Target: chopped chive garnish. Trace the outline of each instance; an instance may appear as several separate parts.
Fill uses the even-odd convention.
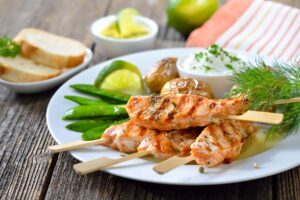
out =
[[[195,54],[195,57],[196,61],[200,61],[203,56],[203,52],[199,52]]]
[[[225,64],[226,67],[231,70],[235,70],[234,69],[233,65],[229,64]]]
[[[205,66],[203,67],[205,72],[206,72],[212,69],[212,68],[208,66]]]

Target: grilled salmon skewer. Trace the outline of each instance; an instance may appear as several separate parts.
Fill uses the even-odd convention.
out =
[[[165,131],[161,131],[148,129],[137,125],[134,122],[130,121],[122,124],[111,126],[110,128],[106,129],[102,137],[108,142],[102,144],[102,145],[109,146],[122,152],[127,153],[146,151],[149,151],[151,155],[159,159],[166,159],[174,155],[185,156],[189,155],[190,151],[190,146],[195,140],[202,130],[201,128],[193,128],[181,130]]]
[[[214,167],[222,163],[229,163],[237,158],[245,142],[248,138],[256,133],[257,129],[252,123],[234,120],[224,120],[224,122],[220,124],[211,124],[207,126],[197,138],[195,142],[191,144],[191,149],[190,156],[185,158],[172,157],[171,159],[163,161],[154,167],[154,170],[160,173],[164,173],[169,171],[181,165],[183,165],[194,160],[198,164],[204,166],[210,167]]]
[[[201,132],[202,128],[193,128],[181,130],[165,131],[153,130],[142,127],[137,125],[134,122],[130,121],[125,123],[117,125],[112,126],[106,129],[102,136],[102,138],[100,139],[89,141],[76,141],[62,144],[58,145],[49,146],[48,149],[54,153],[66,151],[73,150],[94,145],[98,144],[111,147],[125,153],[129,153],[136,152],[139,148],[139,151],[151,149],[153,152],[156,151],[158,156],[154,156],[160,158],[166,158],[167,153],[168,155],[173,156],[172,152],[180,153],[181,151],[183,156],[188,154],[190,150],[189,146],[196,138]],[[162,151],[162,156],[159,156],[159,151]],[[165,151],[168,149],[170,152]]]
[[[193,127],[205,126],[212,123],[220,123],[225,116],[230,115],[238,115],[244,113],[248,106],[246,102],[241,99],[225,99],[213,100],[198,95],[182,94],[176,94],[178,95],[156,96],[135,96],[131,97],[127,104],[127,111],[132,121],[141,126],[151,129],[165,130],[182,129]]]
[[[161,159],[166,159],[171,157],[175,155],[182,156],[188,156],[190,151],[190,146],[195,140],[199,134],[203,130],[199,128],[192,128],[183,130],[165,131],[152,130],[141,127],[135,124],[131,121],[125,123],[118,125],[113,126],[107,129],[103,135],[103,137],[107,142],[101,144],[104,145],[109,146],[123,152],[129,153],[130,152],[137,151],[137,153],[134,153],[127,156],[116,159],[112,159],[105,157],[103,157],[74,165],[74,170],[81,175],[96,171],[110,166],[116,164],[135,158],[145,156],[150,154],[156,158]]]
[[[225,120],[223,124],[214,124],[208,125],[201,133],[201,129],[195,128],[184,130],[177,130],[168,132],[146,129],[136,125],[131,121],[125,123],[120,125],[116,125],[106,130],[103,136],[109,142],[105,145],[121,150],[123,152],[133,152],[136,147],[138,152],[127,156],[127,158],[111,159],[105,157],[74,165],[74,169],[80,174],[84,174],[99,170],[121,162],[124,162],[133,158],[144,156],[150,154],[159,159],[167,159],[173,156],[186,156],[181,164],[184,164],[193,160],[203,166],[213,167],[222,163],[228,163],[235,159],[239,154],[242,147],[247,138],[256,133],[256,129],[250,122],[242,122],[234,120]],[[160,164],[154,169],[161,173]],[[175,167],[178,166],[178,162],[175,162]],[[164,169],[164,162],[161,163]],[[170,161],[175,161],[173,157]]]
[[[237,113],[239,109],[241,110],[243,106],[242,101],[246,108],[247,106],[246,101],[238,100],[230,100],[226,99],[213,101],[205,98],[206,101],[211,101],[208,107],[203,106],[199,109],[200,108],[193,107],[186,113],[172,110],[167,111],[167,119],[162,119],[161,117],[165,118],[166,114],[165,110],[162,108],[165,106],[160,106],[159,110],[154,112],[152,111],[148,111],[155,116],[147,116],[147,111],[144,116],[140,116],[143,111],[144,107],[140,109],[138,113],[130,112],[133,119],[132,121],[136,121],[142,126],[151,128],[159,126],[158,130],[159,129],[166,130],[172,127],[173,129],[191,127],[199,125],[200,126],[211,122],[215,123],[219,123],[225,119],[232,119],[237,120],[252,121],[271,124],[279,124],[283,119],[283,115],[278,113],[273,113],[253,111],[249,111],[249,110],[242,115],[223,115],[223,113],[233,113],[227,110],[237,104],[239,108],[233,112]],[[77,149],[97,144],[107,143],[106,138],[89,141],[78,141],[70,142],[58,145],[49,146],[49,150],[54,153]],[[151,104],[155,104],[156,100],[159,100],[163,98],[157,97],[151,97]],[[201,101],[203,97],[195,95],[191,95],[191,98]],[[185,99],[190,99],[189,95],[184,97],[181,95],[176,96]],[[178,105],[172,101],[173,110]],[[140,97],[134,97],[133,104],[135,106],[137,102],[135,102],[136,98]],[[214,110],[211,113],[207,112],[207,108]],[[217,106],[216,102],[221,105],[226,105],[224,109],[222,106]],[[200,110],[195,115],[194,111],[198,109]],[[203,121],[195,121],[194,118],[198,119]],[[167,103],[171,99],[167,99]],[[128,107],[130,110],[130,103]],[[180,107],[185,107],[182,106],[179,103]],[[185,108],[180,110],[186,110]],[[165,101],[164,99],[161,101]],[[147,121],[146,119],[150,119]]]

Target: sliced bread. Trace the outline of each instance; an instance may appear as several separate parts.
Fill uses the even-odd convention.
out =
[[[53,68],[47,67],[46,66],[37,64],[30,60],[19,56],[15,57],[17,58],[12,58],[0,57],[0,76],[2,79],[14,82],[32,82],[44,80],[57,76],[61,73],[61,70]]]
[[[45,65],[51,67],[60,69],[74,67],[82,63],[84,59],[86,52],[86,47],[79,42],[71,39],[59,36],[46,32],[42,30],[31,28],[25,28],[15,37],[15,41],[19,43],[22,48],[22,56],[29,58],[37,63]]]

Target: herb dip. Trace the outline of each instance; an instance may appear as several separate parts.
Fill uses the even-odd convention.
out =
[[[214,44],[205,49],[194,54],[189,55],[183,62],[183,68],[187,69],[198,74],[215,75],[231,75],[233,72],[241,67],[246,65],[246,63],[243,59],[236,55],[232,53],[226,51],[219,46]]]

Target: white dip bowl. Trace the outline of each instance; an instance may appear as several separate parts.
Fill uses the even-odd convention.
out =
[[[91,26],[91,31],[96,41],[97,47],[102,55],[106,57],[114,57],[131,53],[141,51],[147,50],[153,47],[158,30],[158,25],[152,20],[148,18],[140,16],[135,17],[138,23],[142,24],[149,29],[149,33],[143,36],[135,38],[130,38],[124,39],[108,37],[100,34],[101,31],[117,20],[116,14],[115,15],[107,16],[99,19],[94,22]]]
[[[192,71],[184,67],[184,64],[185,60],[191,55],[185,55],[187,56],[180,57],[178,58],[177,63],[177,67],[180,77],[189,77],[207,83],[210,87],[212,91],[216,98],[220,98],[224,97],[224,92],[226,93],[227,92],[233,87],[234,83],[230,79],[232,73],[228,74],[213,74],[197,73],[196,71]],[[238,55],[236,55],[240,58],[245,61],[244,56]],[[200,48],[199,51],[201,50]]]

